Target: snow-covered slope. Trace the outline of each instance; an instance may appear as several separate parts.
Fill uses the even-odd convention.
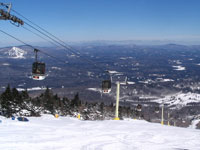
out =
[[[190,93],[190,92],[188,93],[177,93],[173,95],[167,96],[165,98],[154,100],[154,102],[162,103],[163,101],[166,105],[167,104],[170,106],[178,106],[178,107],[187,105],[189,103],[196,103],[200,102],[200,94],[194,93]]]
[[[45,116],[36,118],[29,118],[30,122],[23,122],[13,121],[9,119],[0,118],[3,121],[0,124],[0,148],[3,150],[9,150],[13,149],[18,150],[52,150],[183,150],[181,149],[199,150],[200,146],[200,130],[193,129],[187,128],[181,128],[169,126],[165,126],[158,124],[149,123],[144,121],[134,120],[114,121],[110,120],[104,121],[80,121],[76,119],[67,117],[60,117],[56,119],[52,116],[46,115]]]
[[[27,56],[27,52],[24,50],[17,47],[12,47],[11,49],[4,53],[6,54],[11,58],[20,59],[24,59],[25,57],[26,54]]]

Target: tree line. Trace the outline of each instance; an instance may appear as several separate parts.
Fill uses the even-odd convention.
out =
[[[76,117],[79,113],[83,120],[98,120],[113,119],[115,114],[115,107],[112,102],[106,105],[102,102],[89,102],[81,100],[77,92],[72,99],[65,97],[60,97],[56,94],[55,94],[48,88],[42,93],[36,97],[30,97],[27,90],[19,92],[16,88],[12,88],[8,85],[5,90],[0,96],[0,115],[4,116],[8,118],[14,116],[39,116],[43,114],[50,114],[54,115],[57,114],[61,116],[69,116]],[[134,106],[119,106],[119,119],[128,118],[143,119],[151,122],[155,122],[159,123],[161,116],[161,112],[158,108],[157,113],[155,113],[155,106],[152,102],[152,104],[145,107],[145,106],[138,105]],[[171,110],[170,117],[170,124],[176,123],[177,126],[187,127],[192,121],[185,118],[185,117],[190,114],[196,115],[199,114],[199,106],[194,107],[193,106],[184,107],[179,110]],[[167,114],[169,111],[166,107],[164,112],[165,120],[165,124],[168,121]],[[140,106],[139,110],[138,106]]]
[[[51,114],[53,115],[58,114],[62,116],[77,116],[77,114],[80,114],[83,119],[86,120],[99,120],[110,119],[114,117],[115,109],[115,107],[112,102],[108,105],[106,105],[102,102],[93,102],[81,101],[78,93],[76,94],[75,95],[73,99],[69,99],[66,97],[60,97],[56,94],[55,94],[48,88],[41,94],[39,96],[35,97],[30,97],[27,90],[19,92],[16,88],[12,88],[8,85],[5,90],[0,96],[0,114],[6,117],[19,116],[39,116],[42,114]],[[119,116],[120,118],[125,117],[133,117],[138,114],[137,112],[129,107],[125,107],[120,106],[119,109]]]

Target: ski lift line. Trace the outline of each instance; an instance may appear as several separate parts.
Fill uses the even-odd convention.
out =
[[[55,40],[55,39],[44,33],[35,27],[26,22],[24,22],[24,23],[38,32],[43,35],[47,37],[53,41],[54,42],[58,44],[66,49],[72,53],[72,54],[80,56],[79,54],[74,51],[70,49],[64,45]]]
[[[43,28],[32,21],[24,16],[18,12],[12,9],[11,10],[23,18],[29,22],[43,31],[53,37],[60,42],[64,44],[70,48],[71,49],[75,49],[73,48],[69,45],[67,44],[63,41],[54,35]]]
[[[28,31],[32,33],[46,41],[51,43],[53,45],[57,47],[58,45],[43,37],[35,32],[34,32],[31,30],[23,26],[21,27]]]
[[[20,42],[20,43],[24,43],[23,44],[30,47],[34,49],[38,49],[33,46],[29,44],[28,44],[25,42],[21,40],[6,32],[0,29],[0,33],[1,32],[14,39]],[[65,61],[61,60],[56,57],[49,54],[43,51],[39,50],[40,52],[41,53],[42,53],[50,57],[55,59],[56,60],[65,64],[67,64]],[[101,78],[101,77],[100,76],[100,78]]]
[[[73,50],[71,48],[67,47],[61,43],[57,41],[48,35],[44,33],[38,29],[26,22],[24,22],[24,23],[38,32],[43,35],[47,37],[53,41],[54,42],[65,48],[66,51],[67,49],[67,53],[69,51],[73,54],[77,56],[84,61],[85,61],[93,65],[97,68],[98,68],[102,71],[105,71],[105,69],[98,67],[100,66],[95,63],[97,62],[91,61],[91,60],[86,58]]]
[[[56,57],[49,54],[45,52],[40,50],[40,53],[42,53],[52,58],[53,58],[58,61],[63,62],[61,63],[67,64],[66,61],[59,59]]]
[[[30,27],[34,29],[40,33],[41,34],[47,37],[53,41],[54,42],[50,42],[53,44],[57,46],[59,46],[54,43],[56,43],[65,48],[66,49],[68,49],[68,51],[66,52],[70,52],[69,51],[73,54],[77,56],[84,61],[89,63],[90,64],[91,64],[100,70],[104,72],[106,70],[100,67],[98,67],[100,66],[95,63],[97,62],[91,61],[91,60],[86,58],[79,54],[71,50],[64,45],[58,42],[49,36],[45,34],[44,34],[40,31],[31,25],[30,24],[28,25],[25,21],[25,25],[26,24]],[[37,36],[42,37],[40,35]]]
[[[26,22],[25,23],[29,26],[33,28],[37,31],[46,36],[61,46],[67,49],[73,54],[78,55],[80,57],[84,57],[80,55],[81,54],[74,51],[72,50],[75,48],[73,48],[69,45],[65,43],[65,42],[61,40],[57,37],[46,30],[38,25],[34,23],[27,18],[22,15],[16,11],[12,9],[12,11],[13,11],[20,16],[31,23],[32,24],[39,28],[40,29],[48,34],[53,37],[53,38],[50,37],[37,29],[31,25]],[[54,37],[56,39],[53,39]],[[63,45],[64,43],[66,45]],[[61,43],[59,43],[60,41]],[[63,44],[61,44],[62,42]],[[57,40],[59,41],[56,41]]]
[[[64,45],[60,43],[48,35],[38,29],[26,22],[24,22],[24,23],[38,32],[43,35],[47,37],[53,41],[54,42],[67,49],[73,54],[74,54],[81,56],[79,54],[72,50],[70,49],[72,48],[67,47]],[[16,11],[12,9],[11,10],[22,17],[27,20],[31,23],[39,28],[39,26],[34,23],[22,15]],[[55,38],[56,37],[48,32],[48,34],[49,34]],[[41,36],[37,34],[37,36],[41,37]],[[30,33],[31,31],[34,35],[35,33],[34,34],[31,30]],[[46,29],[45,32],[47,32]],[[57,40],[59,39],[57,38],[56,38]]]
[[[10,9],[14,12],[29,22],[34,25],[34,26],[33,26],[26,22],[24,22],[25,24],[37,31],[41,34],[42,34],[58,44],[63,47],[67,50],[71,52],[71,53],[76,55],[80,57],[81,59],[90,63],[101,70],[102,72],[102,70],[104,71],[109,69],[104,69],[99,67],[100,66],[96,64],[96,62],[89,60],[91,59],[83,58],[85,57],[79,54],[81,53],[77,53],[77,52],[73,50],[74,48],[67,44],[63,41],[43,28],[38,25],[18,12],[13,9]],[[37,27],[34,27],[35,25]],[[105,66],[103,67],[105,68]],[[38,28],[40,29],[37,29]],[[40,31],[41,30],[43,31]]]
[[[34,49],[34,47],[33,46],[28,44],[17,38],[6,32],[0,29],[0,33],[1,32],[14,39],[24,44],[25,45],[30,47]]]
[[[25,24],[37,31],[41,34],[47,37],[53,41],[54,42],[65,48],[65,49],[69,51],[73,54],[80,57],[80,59],[81,59],[88,62],[89,63],[102,70],[105,70],[103,69],[98,66],[97,65],[96,63],[82,56],[76,52],[70,49],[64,45],[60,43],[51,37],[44,33],[39,30],[26,22],[24,22]]]
[[[29,19],[23,16],[23,15],[16,11],[12,9],[11,10],[23,18],[28,21],[29,23],[26,22],[24,22],[24,23],[38,32],[44,36],[45,36],[50,39],[57,44],[63,47],[68,51],[69,51],[73,54],[77,55],[81,59],[84,61],[86,61],[94,66],[98,69],[102,71],[103,72],[107,71],[108,70],[109,70],[107,66],[103,66],[100,64],[96,62],[91,60],[80,54],[80,52],[77,53],[77,52],[73,50],[75,48],[73,48],[69,45],[64,42],[57,37],[46,30],[35,23],[33,22]],[[32,24],[28,24],[30,23],[31,23]],[[40,35],[39,37],[41,37]],[[40,31],[41,30],[43,31]]]
[[[24,42],[21,40],[6,32],[0,29],[0,33],[1,32],[14,39],[24,44],[25,45],[30,47],[34,49],[38,49],[33,46]],[[57,57],[51,55],[43,51],[39,50],[40,52],[41,53],[42,53],[56,60],[66,64],[66,62],[62,60],[57,58]]]
[[[67,47],[61,43],[60,43],[51,37],[46,34],[45,34],[36,28],[29,24],[26,23],[28,22],[23,22],[26,24],[30,27],[34,29],[40,33],[41,34],[47,37],[53,41],[54,42],[65,48],[65,51],[70,52],[76,56],[77,56],[84,61],[89,63],[90,64],[94,66],[103,72],[105,72],[105,70],[109,70],[110,69],[106,68],[106,66],[101,67],[103,66],[99,64],[96,63],[98,62],[95,62],[87,58],[82,55],[80,55],[80,53],[75,52],[75,51],[68,47]]]

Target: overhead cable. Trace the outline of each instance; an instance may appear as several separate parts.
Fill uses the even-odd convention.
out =
[[[67,52],[69,52],[77,56],[84,61],[85,61],[91,64],[97,68],[98,68],[102,71],[108,70],[107,68],[106,70],[104,65],[104,70],[100,65],[95,64],[98,62],[95,62],[90,59],[89,59],[82,55],[78,52],[74,51],[74,48],[73,48],[69,45],[64,42],[57,37],[46,30],[35,23],[33,22],[29,19],[25,17],[21,14],[13,9],[10,9],[14,12],[29,22],[25,22],[24,20],[24,24],[25,24],[31,28],[35,30],[44,36],[50,39],[51,40],[52,40],[51,44],[52,42],[57,44],[58,45],[62,46],[66,51],[67,49]],[[36,35],[35,32],[34,34]]]

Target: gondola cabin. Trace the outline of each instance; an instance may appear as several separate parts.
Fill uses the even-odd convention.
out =
[[[155,113],[159,113],[159,107],[155,107]]]
[[[140,112],[141,112],[142,109],[142,105],[140,104],[138,104],[136,108],[137,111]]]
[[[44,80],[45,78],[45,63],[39,62],[34,62],[32,66],[32,78],[35,80]]]
[[[103,81],[102,82],[102,92],[105,93],[110,93],[111,91],[111,80],[105,80]]]

